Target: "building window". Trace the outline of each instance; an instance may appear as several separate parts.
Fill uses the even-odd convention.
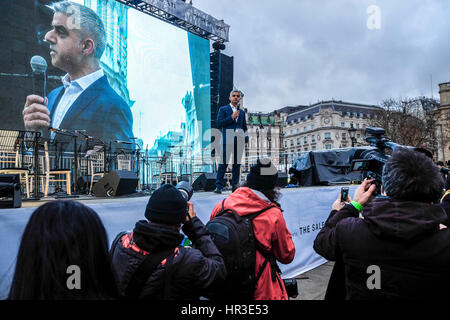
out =
[[[300,134],[300,129],[298,127],[296,130],[297,135],[299,132]]]
[[[301,143],[300,138],[297,138],[297,145],[300,145]]]
[[[316,146],[312,146],[312,150],[315,151],[316,150]]]
[[[305,145],[307,142],[307,137],[305,135],[304,140]]]
[[[294,146],[294,140],[291,140],[290,142],[290,146]]]
[[[330,132],[326,132],[325,135],[325,139],[331,139],[331,133]]]
[[[360,124],[358,122],[356,125],[357,130],[358,129],[360,128]]]
[[[293,134],[293,130],[290,130],[290,134],[292,135]]]
[[[326,146],[325,144],[325,149],[327,150],[331,150],[332,149],[332,145],[331,144],[327,144]]]
[[[311,126],[311,130],[314,130],[315,126],[313,123]]]
[[[306,147],[305,146],[304,151],[308,151],[308,147]]]
[[[312,135],[311,140],[313,142],[315,142],[315,135]]]
[[[341,122],[341,127],[345,127],[345,122]]]
[[[305,126],[304,125],[303,131],[306,132],[307,131],[307,127]]]
[[[346,134],[344,131],[342,134],[342,139],[345,140],[346,140]]]

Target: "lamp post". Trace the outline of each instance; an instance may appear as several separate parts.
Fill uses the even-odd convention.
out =
[[[352,146],[352,148],[355,147],[356,141],[356,137],[355,137],[357,129],[353,127],[353,124],[351,124],[350,128],[348,130],[349,135],[351,140]]]
[[[256,130],[257,144],[257,159],[259,159],[259,129],[257,126]]]
[[[284,161],[285,172],[287,173],[287,164],[285,151],[284,144],[284,133],[283,129],[282,122],[280,122],[279,131],[280,140],[279,151],[280,151],[279,158],[279,162],[280,168],[283,164]]]

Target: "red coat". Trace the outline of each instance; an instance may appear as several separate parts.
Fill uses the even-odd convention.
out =
[[[283,264],[287,264],[291,262],[295,255],[295,248],[291,234],[287,227],[280,208],[274,207],[262,213],[253,220],[253,226],[255,237],[263,249],[267,252],[272,252],[276,259]],[[247,215],[261,210],[273,204],[264,200],[247,187],[241,187],[227,197],[223,207],[235,210],[240,216]],[[257,284],[254,296],[255,300],[289,300],[282,280],[279,274],[277,274],[278,281],[272,282],[270,264],[267,264]],[[255,277],[264,262],[264,257],[256,250],[256,260]],[[210,218],[211,220],[222,209],[222,200],[214,208]]]

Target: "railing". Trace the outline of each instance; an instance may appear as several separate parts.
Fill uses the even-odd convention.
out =
[[[163,183],[173,183],[170,173],[179,180],[185,180],[192,184],[201,173],[216,172],[219,162],[218,158],[211,157],[209,153],[203,150],[203,155],[178,154],[174,152],[161,156],[152,155],[141,150],[131,150],[127,152],[114,153],[101,151],[105,154],[105,172],[117,170],[117,157],[121,155],[129,156],[131,162],[130,169],[138,175],[142,190],[153,190]],[[1,157],[1,149],[17,153],[22,167],[29,169],[30,174],[34,174],[36,167],[41,173],[36,176],[42,177],[41,162],[44,156],[44,151],[41,147],[42,141],[36,143],[40,133],[31,133],[23,131],[0,130],[0,159]],[[48,154],[51,169],[68,169],[72,171],[72,181],[75,186],[79,177],[90,177],[90,158],[86,156],[86,152],[60,152],[51,147],[50,142]],[[274,152],[273,154],[243,155],[241,162],[243,175],[248,172],[251,166],[261,157],[270,158],[272,162],[279,171],[287,173],[292,164],[303,152]],[[0,162],[0,168],[11,167],[10,163]],[[38,193],[38,188],[33,189]]]

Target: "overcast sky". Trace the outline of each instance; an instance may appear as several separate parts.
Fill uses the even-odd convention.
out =
[[[245,107],[253,111],[269,111],[289,105],[310,104],[322,100],[332,99],[369,104],[378,104],[386,98],[399,98],[423,95],[431,97],[433,88],[434,98],[438,97],[438,84],[450,81],[450,0],[328,0],[226,0],[193,0],[193,6],[231,25],[230,40],[224,53],[234,57],[234,82],[245,94]],[[379,6],[380,20],[376,20],[376,12],[366,12],[371,5]],[[368,29],[368,21],[371,28],[380,26],[380,29]]]

